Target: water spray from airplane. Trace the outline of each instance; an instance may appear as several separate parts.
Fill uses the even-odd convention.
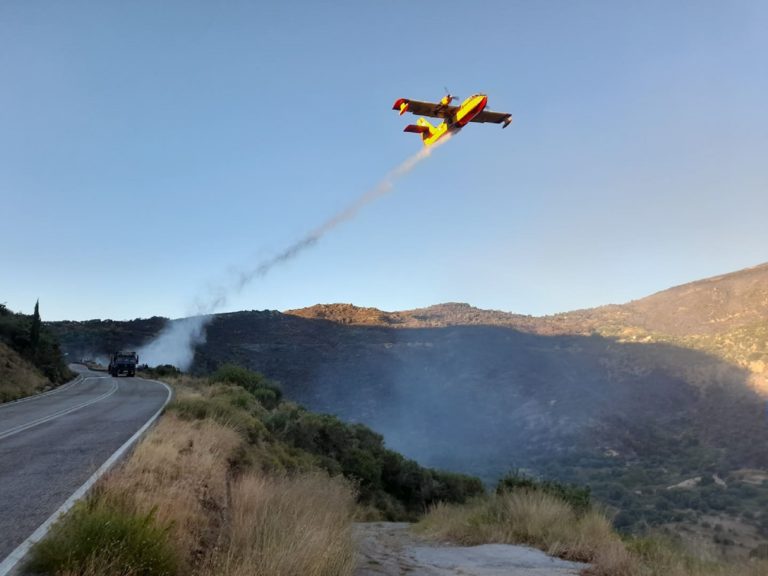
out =
[[[195,347],[205,341],[205,327],[212,319],[211,315],[226,305],[231,297],[240,293],[245,287],[256,279],[265,277],[272,269],[293,259],[307,249],[313,246],[323,237],[341,224],[354,218],[365,207],[391,191],[397,181],[409,173],[419,164],[429,157],[435,149],[444,144],[450,139],[451,134],[447,134],[429,147],[424,147],[392,170],[374,187],[359,197],[352,203],[306,235],[277,254],[252,267],[245,268],[239,271],[234,282],[221,286],[213,292],[212,296],[199,300],[191,317],[171,322],[155,339],[140,349],[139,354],[143,361],[151,365],[172,364],[185,371],[191,366]]]

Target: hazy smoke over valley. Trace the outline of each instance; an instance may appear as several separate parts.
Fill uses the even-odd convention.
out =
[[[211,295],[199,299],[192,313],[192,317],[170,322],[157,338],[139,350],[141,361],[151,365],[172,364],[183,370],[188,369],[193,360],[195,347],[205,341],[205,327],[212,318],[212,314],[224,307],[232,296],[239,294],[246,286],[256,279],[266,276],[273,268],[289,261],[317,243],[321,238],[341,224],[356,217],[362,209],[390,191],[398,180],[409,173],[420,163],[431,155],[432,151],[451,139],[449,134],[431,146],[422,148],[391,171],[374,187],[359,197],[352,203],[306,235],[277,254],[259,263],[253,267],[245,267],[238,271],[234,282],[222,285],[213,291]]]

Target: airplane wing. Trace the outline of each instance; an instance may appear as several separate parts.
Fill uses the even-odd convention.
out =
[[[405,111],[421,116],[425,116],[439,118],[447,118],[453,115],[459,107],[457,106],[446,105],[441,103],[427,102],[413,100],[402,98],[397,100],[393,106],[393,110],[402,110],[402,106],[406,105]]]
[[[504,128],[511,123],[511,114],[484,110],[471,119],[471,122],[504,124]]]

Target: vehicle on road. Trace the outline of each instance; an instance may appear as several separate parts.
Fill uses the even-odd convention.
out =
[[[137,353],[132,351],[123,351],[119,352],[116,352],[111,356],[108,371],[112,377],[117,377],[124,372],[127,376],[131,377],[135,376],[137,366],[139,359]]]

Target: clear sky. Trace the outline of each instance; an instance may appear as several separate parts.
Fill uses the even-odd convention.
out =
[[[460,97],[485,91],[491,109],[513,113],[512,126],[472,125],[440,149],[386,195],[306,251],[230,300],[226,309],[282,309],[341,301],[395,311],[449,301],[536,315],[631,300],[679,283],[768,262],[768,3],[764,1],[366,1],[0,1],[0,302],[29,313],[38,297],[44,319],[133,318],[153,315],[184,316],[206,291],[279,252],[377,184],[388,171],[420,148],[419,137],[401,131],[412,116],[399,117],[390,107],[396,98],[437,99],[445,86]]]

